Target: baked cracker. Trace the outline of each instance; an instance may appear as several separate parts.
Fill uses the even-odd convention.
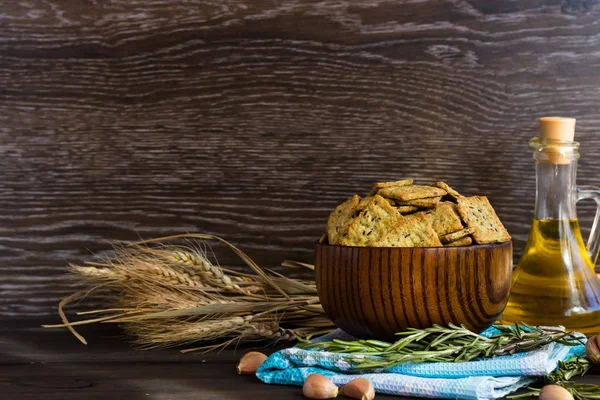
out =
[[[450,247],[467,246],[471,244],[472,244],[473,241],[471,237],[470,236],[466,236],[462,238],[445,244],[446,247]]]
[[[438,236],[442,236],[463,229],[462,221],[456,209],[456,204],[449,202],[442,202],[433,210],[427,213],[426,215]]]
[[[318,241],[318,243],[322,244],[323,243],[327,242],[328,238],[328,234],[327,232],[323,234]]]
[[[440,196],[447,194],[445,190],[439,188],[428,186],[412,185],[410,186],[395,186],[385,187],[379,190],[378,192],[381,196],[391,198],[395,200],[404,201]]]
[[[412,206],[400,205],[402,206],[397,206],[396,209],[402,214],[409,214],[414,212],[418,210],[419,208],[416,206]]]
[[[460,197],[457,201],[458,205],[457,208],[461,217],[468,227],[474,230],[472,236],[475,242],[479,244],[494,243],[499,243],[509,241],[511,237],[499,219],[486,196],[473,196],[471,197]]]
[[[452,188],[447,184],[444,182],[440,181],[433,184],[437,187],[442,189],[446,191],[448,195],[455,199],[458,199],[459,197],[463,197],[462,195]]]
[[[443,243],[447,243],[458,240],[473,233],[474,233],[475,230],[471,228],[466,228],[458,231],[447,234],[440,237],[441,242]]]
[[[372,196],[367,196],[363,198],[359,201],[358,208],[362,210],[371,200],[374,197]],[[385,199],[390,205],[394,205],[395,203],[395,201],[394,200],[385,198]]]
[[[428,208],[432,208],[436,207],[441,200],[442,196],[435,196],[437,197],[424,198],[420,199],[416,199],[405,201],[396,201],[397,205],[414,206]]]
[[[422,211],[404,218],[402,222],[394,227],[387,233],[381,237],[381,239],[373,244],[374,247],[438,247],[442,245],[437,235],[433,229],[428,219]]]
[[[339,244],[339,236],[346,231],[348,226],[352,221],[358,210],[358,205],[361,197],[355,194],[339,205],[332,211],[328,218],[327,225],[327,232],[329,244],[335,245]]]
[[[381,196],[375,195],[358,215],[348,226],[347,230],[340,238],[339,244],[349,246],[371,246],[381,238],[387,232],[392,231],[397,225],[401,223],[404,217]]]
[[[377,182],[371,189],[368,196],[372,196],[378,193],[380,189],[387,187],[396,186],[408,186],[413,184],[413,179],[408,179],[404,180],[395,181],[387,182]]]

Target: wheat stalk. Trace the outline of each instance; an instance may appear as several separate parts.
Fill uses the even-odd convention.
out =
[[[288,278],[281,274],[260,267],[242,251],[223,239],[213,235],[193,234],[156,239],[115,247],[113,255],[102,262],[88,262],[83,265],[71,265],[70,270],[76,280],[89,286],[91,290],[99,287],[111,293],[114,303],[103,309],[80,312],[80,316],[101,315],[97,317],[70,322],[62,309],[70,303],[88,292],[81,291],[70,296],[59,304],[59,311],[63,324],[44,325],[51,328],[67,328],[85,344],[85,339],[75,331],[74,326],[100,322],[121,324],[137,346],[144,349],[189,345],[197,342],[218,341],[214,344],[190,348],[182,351],[210,350],[241,342],[261,340],[276,342],[331,331],[335,325],[325,316],[316,294],[315,281]],[[210,261],[204,240],[214,240],[226,245],[251,269],[248,273],[221,267],[218,263]],[[283,265],[289,268],[312,268],[307,264],[286,261]],[[184,244],[174,243],[180,239],[187,240]]]
[[[223,288],[241,290],[239,286],[233,282],[232,278],[225,274],[221,268],[212,264],[208,259],[205,252],[198,248],[192,247],[180,247],[175,249],[167,247],[163,249],[157,249],[141,246],[137,246],[139,251],[143,253],[146,252],[151,260],[161,259],[168,263],[188,267],[184,274],[199,280],[206,279],[217,281]]]
[[[203,340],[213,340],[227,335],[233,332],[237,332],[252,321],[253,315],[247,315],[218,319],[211,319],[195,322],[177,321],[167,324],[156,325],[147,321],[128,325],[127,330],[132,334],[136,336],[139,343],[143,346],[151,348],[156,347],[169,347],[193,343]]]
[[[81,266],[75,265],[71,265],[72,270],[75,274],[97,281],[104,280],[109,282],[116,281],[145,281],[152,280],[158,283],[165,285],[179,286],[180,285],[192,288],[208,288],[199,279],[195,279],[188,274],[182,273],[172,268],[166,268],[160,265],[153,263],[148,263],[145,265],[138,265],[137,268],[130,268],[130,265],[119,265],[112,268],[101,267],[92,265]],[[140,270],[144,271],[144,275],[139,274]],[[140,259],[139,264],[143,263]]]

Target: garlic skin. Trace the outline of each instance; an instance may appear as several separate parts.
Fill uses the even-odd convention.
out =
[[[375,391],[373,386],[369,380],[365,378],[357,378],[352,380],[342,387],[340,393],[343,395],[353,399],[362,400],[373,400],[375,397]]]
[[[542,389],[539,395],[539,400],[574,400],[573,396],[569,391],[562,387],[557,385],[545,385]]]
[[[330,380],[324,376],[317,374],[310,374],[306,379],[303,386],[303,392],[304,396],[310,399],[331,399],[337,397],[338,393],[338,387]]]
[[[588,339],[585,346],[585,352],[587,357],[592,363],[596,364],[600,363],[600,336],[596,335],[598,336],[593,336]]]
[[[238,375],[248,375],[255,374],[256,370],[260,367],[267,358],[268,357],[264,354],[256,351],[252,351],[245,354],[240,360],[236,367]]]

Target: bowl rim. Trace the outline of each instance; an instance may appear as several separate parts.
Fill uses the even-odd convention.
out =
[[[340,248],[355,249],[376,249],[380,250],[385,249],[385,250],[398,249],[417,249],[421,250],[434,249],[482,249],[497,248],[504,247],[508,245],[512,245],[512,239],[504,242],[497,243],[483,244],[473,244],[465,246],[441,246],[419,247],[384,247],[362,246],[333,245],[328,243],[319,243],[319,241],[315,242],[317,246],[326,247]]]

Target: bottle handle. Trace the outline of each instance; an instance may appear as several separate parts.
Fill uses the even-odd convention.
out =
[[[578,186],[576,193],[576,202],[577,202],[583,199],[593,199],[596,203],[597,207],[595,216],[586,246],[594,266],[600,252],[600,232],[599,228],[600,220],[600,187],[590,186]]]

